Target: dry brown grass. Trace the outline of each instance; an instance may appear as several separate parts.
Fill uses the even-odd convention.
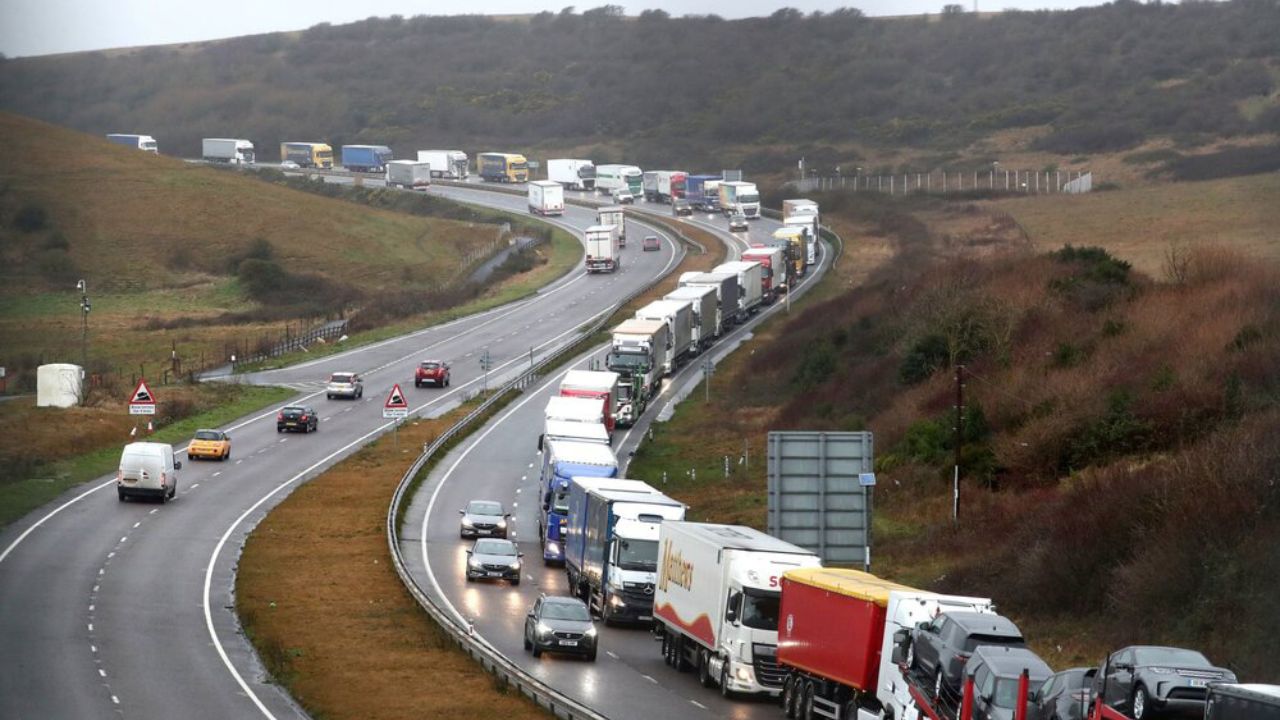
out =
[[[414,602],[391,567],[385,535],[385,517],[394,488],[422,444],[430,441],[469,410],[465,407],[441,418],[408,423],[399,431],[398,447],[388,435],[295,491],[266,517],[248,540],[237,570],[237,609],[261,656],[278,679],[314,717],[374,719],[417,717],[472,717],[481,706],[485,717],[544,719],[547,715],[519,694],[498,692],[492,678],[464,655]]]

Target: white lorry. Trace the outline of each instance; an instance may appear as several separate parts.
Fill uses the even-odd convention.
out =
[[[557,395],[549,398],[544,413],[545,419],[590,424],[605,424],[603,404],[597,400],[590,398],[573,397]]]
[[[686,506],[641,481],[612,478],[574,477],[569,487],[567,522],[564,527],[565,566],[570,592],[580,597],[608,624],[621,621],[646,623],[653,620],[654,589],[658,567],[658,542],[661,526],[667,522],[683,520]]]
[[[659,574],[654,596],[655,632],[661,635],[664,659],[678,671],[694,669],[705,687],[719,686],[726,695],[737,693],[780,696],[785,675],[776,662],[782,577],[786,571],[820,566],[820,560],[814,553],[745,526],[666,521],[659,529]]]
[[[399,187],[411,190],[425,190],[431,185],[431,167],[429,163],[411,160],[393,160],[386,163],[385,170],[385,182],[388,187]]]
[[[625,217],[625,211],[623,207],[618,205],[610,205],[608,206],[603,206],[597,209],[597,219],[596,224],[601,226],[614,225],[618,228],[618,247],[625,247],[626,238]]]
[[[618,225],[594,225],[586,229],[584,236],[586,244],[586,252],[584,262],[587,272],[614,272],[620,267],[620,255],[618,249]]]
[[[707,273],[694,271],[683,273],[679,279],[679,287],[713,287],[717,294],[718,326],[721,332],[745,319],[745,315],[740,312],[740,293],[737,273]]]
[[[714,287],[701,285],[695,286],[680,287],[664,296],[664,300],[684,302],[690,303],[694,315],[693,332],[693,342],[695,351],[699,352],[710,346],[721,333],[720,317],[718,303],[718,294]]]
[[[243,139],[215,138],[203,138],[202,143],[202,157],[204,161],[243,165],[255,163],[255,154],[253,142]]]
[[[602,423],[581,422],[547,418],[544,422],[543,432],[539,437],[537,449],[541,451],[547,442],[563,441],[593,443],[609,446],[610,442],[609,434]]]
[[[759,192],[756,184],[742,181],[726,181],[719,184],[719,201],[720,209],[727,215],[740,213],[749,219],[756,219],[760,217],[760,211]]]
[[[647,407],[647,402],[657,394],[664,371],[661,359],[666,353],[669,335],[666,323],[661,321],[645,321],[632,319],[624,322],[613,328],[610,351],[606,360],[606,367],[619,375],[617,424],[628,427],[634,424]]]
[[[466,180],[469,175],[469,159],[466,153],[458,150],[418,150],[417,155],[418,162],[427,162],[431,168],[431,176],[435,178],[457,180]]]
[[[112,133],[105,136],[110,142],[141,150],[155,154],[158,154],[158,146],[156,141],[153,137],[148,135],[128,134]]]
[[[713,273],[733,273],[738,276],[739,292],[739,312],[741,317],[756,313],[763,302],[764,284],[763,269],[760,263],[747,261],[733,261],[721,265],[714,268]]]
[[[819,207],[816,202],[805,199],[790,199],[783,202],[783,225],[809,228],[809,235],[807,239],[805,261],[806,265],[811,265],[816,262],[817,240],[820,236],[820,220]]]
[[[560,183],[552,181],[532,181],[527,184],[528,192],[528,205],[530,213],[546,216],[562,216],[565,208],[564,189]]]
[[[642,184],[643,172],[639,167],[632,165],[608,164],[596,166],[596,189],[611,195],[621,192],[626,192],[638,197],[642,192]]]
[[[595,401],[602,407],[606,429],[612,434],[615,427],[620,377],[618,373],[610,371],[588,370],[569,370],[560,384],[559,393],[561,397],[583,398]]]
[[[578,159],[549,159],[546,164],[549,180],[557,182],[571,189],[582,191],[590,191],[596,188],[596,167],[590,160]]]
[[[693,333],[694,319],[692,305],[689,301],[665,300],[657,300],[646,305],[635,312],[635,319],[665,322],[668,326],[669,336],[668,348],[661,361],[668,376],[674,372],[693,348]]]

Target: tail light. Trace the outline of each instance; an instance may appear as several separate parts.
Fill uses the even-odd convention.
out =
[[[119,482],[123,480],[123,475],[122,471],[118,469],[116,474],[116,478],[117,482]]]
[[[162,472],[160,476],[160,484],[162,488],[167,486],[167,473]]]
[[[300,418],[301,421],[305,421],[309,419],[309,416],[304,414]]]
[[[284,420],[284,416],[282,411],[277,414],[277,420],[280,421]]]

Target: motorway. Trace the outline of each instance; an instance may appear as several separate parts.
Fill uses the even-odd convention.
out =
[[[389,429],[379,406],[394,382],[402,384],[414,412],[435,417],[458,405],[482,383],[477,356],[487,347],[496,365],[487,381],[492,387],[519,373],[531,360],[577,339],[580,327],[620,299],[668,272],[680,259],[678,244],[664,235],[662,251],[645,253],[629,242],[619,274],[587,276],[578,267],[531,298],[443,325],[282,370],[250,376],[245,381],[286,385],[303,390],[292,402],[313,404],[322,419],[318,434],[276,435],[273,408],[227,425],[233,439],[233,459],[225,463],[184,461],[176,500],[166,505],[116,501],[110,476],[87,483],[5,528],[0,534],[0,715],[7,719],[158,717],[207,718],[306,717],[287,695],[267,680],[234,615],[233,574],[244,538],[268,511],[294,488]],[[365,377],[364,401],[325,400],[321,384],[330,371],[357,370]],[[411,369],[426,356],[451,361],[454,381],[449,389],[414,389]],[[525,198],[441,187],[433,193],[523,211]],[[572,229],[594,222],[593,212],[572,206],[558,222]],[[629,232],[664,234],[637,226]]]
[[[556,392],[560,380],[569,368],[586,368],[592,359],[601,362],[608,348],[601,345],[527,390],[513,405],[438,462],[409,507],[403,527],[401,551],[417,584],[475,633],[536,677],[613,720],[650,720],[654,718],[779,718],[777,704],[764,700],[725,700],[715,691],[700,687],[692,673],[678,674],[663,663],[657,642],[646,629],[598,626],[601,650],[595,663],[550,656],[535,659],[522,648],[523,617],[540,593],[568,594],[564,569],[543,567],[537,534],[539,505],[538,475],[541,458],[536,446],[546,400]],[[512,535],[525,555],[524,578],[519,586],[464,581],[465,551],[472,543],[458,538],[458,510],[472,499],[500,500],[513,511]],[[667,382],[663,397],[653,404],[640,423],[615,439],[615,450],[623,466],[640,441],[648,424],[677,398],[675,388],[686,388],[700,377],[699,363],[695,358]],[[785,310],[779,302],[747,325],[733,330],[710,351],[714,360],[724,356],[765,316]],[[758,237],[771,233],[780,224],[763,218],[752,223],[752,234]],[[725,220],[699,216],[696,222],[725,235]],[[745,245],[746,238],[736,237],[733,244],[735,251]],[[824,269],[830,253],[824,251],[819,268]],[[638,478],[661,488],[660,479]],[[796,294],[808,288],[802,282]]]

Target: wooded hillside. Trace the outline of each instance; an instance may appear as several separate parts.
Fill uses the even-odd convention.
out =
[[[202,135],[252,138],[264,159],[273,159],[279,140],[386,143],[402,154],[427,146],[458,146],[468,150],[580,147],[599,162],[623,158],[648,165],[670,161],[715,166],[717,148],[754,142],[766,158],[769,147],[812,148],[850,143],[954,148],[998,129],[1053,125],[1037,145],[1061,153],[1101,152],[1129,147],[1156,133],[1196,140],[1279,129],[1280,7],[1274,0],[1142,4],[1126,1],[1065,12],[1010,12],[978,16],[951,5],[943,15],[870,19],[853,9],[808,15],[786,8],[769,17],[729,21],[713,16],[673,18],[658,10],[627,19],[616,6],[505,19],[478,17],[396,17],[198,44],[8,60],[0,63],[0,107],[94,133],[137,132],[156,135],[163,153],[194,157]]]

